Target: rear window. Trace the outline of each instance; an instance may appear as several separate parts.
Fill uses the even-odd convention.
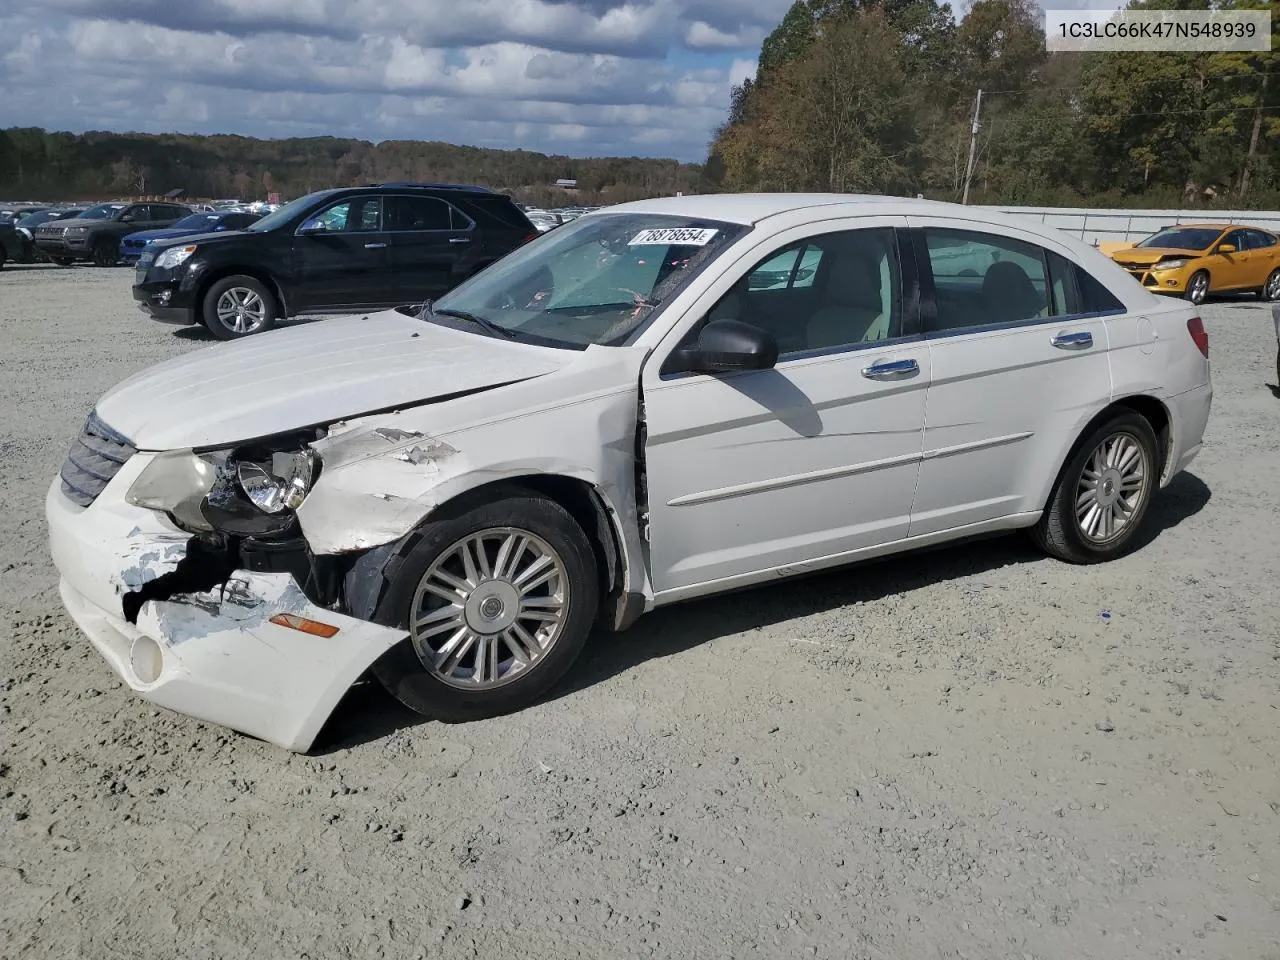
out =
[[[535,231],[532,223],[510,198],[499,195],[465,194],[450,199],[474,218],[480,226],[496,227],[521,231],[526,233]]]

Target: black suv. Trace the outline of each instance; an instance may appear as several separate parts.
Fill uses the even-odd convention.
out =
[[[189,207],[173,203],[157,202],[107,203],[91,207],[72,219],[59,219],[41,224],[34,232],[35,245],[51,260],[65,266],[79,260],[90,260],[99,267],[113,266],[120,261],[120,241],[125,235],[139,231],[167,227],[193,212]]]
[[[296,199],[243,230],[149,243],[137,264],[133,293],[141,308],[159,321],[188,324],[203,323],[220,339],[233,339],[271,329],[280,318],[311,314],[360,312],[435,299],[539,233],[510,197],[476,186],[448,184],[385,183],[358,187],[325,190]]]

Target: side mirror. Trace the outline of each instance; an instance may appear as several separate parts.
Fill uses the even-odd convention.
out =
[[[1219,244],[1215,252],[1222,254],[1233,253],[1237,251],[1237,249],[1233,244]]]
[[[716,373],[769,369],[775,366],[778,358],[778,345],[772,334],[755,326],[731,319],[720,319],[708,323],[701,329],[696,345],[676,349],[664,366],[663,372],[693,372]]]
[[[318,218],[312,218],[303,222],[298,229],[298,234],[309,234],[325,232],[326,228],[324,221]]]
[[[136,221],[135,215],[131,214],[124,214],[119,218],[121,223],[122,222],[128,223]]]

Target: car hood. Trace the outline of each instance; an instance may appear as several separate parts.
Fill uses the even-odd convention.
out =
[[[1114,251],[1109,255],[1118,262],[1146,265],[1153,264],[1161,260],[1175,257],[1193,259],[1205,256],[1205,251],[1201,251],[1172,248],[1128,248]]]
[[[149,241],[176,238],[185,238],[197,235],[200,231],[190,228],[163,228],[135,232],[125,236],[126,240],[144,244]]]
[[[156,248],[161,249],[176,244],[180,240],[186,243],[194,242],[204,245],[241,236],[246,232],[242,230],[226,230],[210,232],[198,232],[186,229],[177,231],[171,228],[159,230],[148,231],[147,236],[156,239]]]
[[[393,408],[411,406],[460,393],[475,391],[550,373],[574,359],[577,352],[510,342],[444,327],[392,311],[361,317],[342,318],[301,325],[199,350],[146,369],[116,386],[101,398],[96,408],[99,418],[143,451],[226,445]]]

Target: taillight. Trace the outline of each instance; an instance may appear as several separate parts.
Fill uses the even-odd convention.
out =
[[[521,245],[522,245],[531,241],[538,238],[539,234],[535,232],[525,236],[521,241]]]
[[[1199,350],[1207,360],[1209,356],[1209,340],[1200,317],[1196,316],[1189,319],[1187,324],[1188,332]]]

